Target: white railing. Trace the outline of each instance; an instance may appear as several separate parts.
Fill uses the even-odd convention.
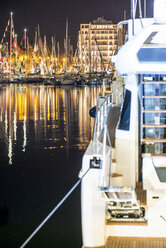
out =
[[[124,96],[124,85],[121,86],[115,89],[107,96],[106,97],[104,101],[101,105],[102,106],[98,106],[97,114],[96,115],[94,128],[93,135],[93,141],[96,142],[98,141],[101,131],[104,130],[104,126],[106,123],[106,121],[109,109],[110,109],[110,107],[116,106],[121,104],[123,100]]]
[[[97,145],[96,147],[97,149],[96,153],[98,153],[98,148],[99,150],[101,146],[101,142],[97,142],[102,131],[103,132],[102,147],[102,157],[101,162],[102,160],[100,178],[99,183],[99,187],[102,189],[109,187],[110,187],[111,181],[112,158],[112,147],[110,138],[108,130],[107,123],[108,112],[110,109],[110,107],[119,106],[122,104],[124,97],[124,85],[122,85],[114,90],[106,97],[104,101],[98,109],[96,116],[94,129],[93,140]],[[110,153],[109,156],[109,162],[108,159],[107,157],[106,159],[108,148]],[[107,145],[107,141],[108,139],[109,146]]]

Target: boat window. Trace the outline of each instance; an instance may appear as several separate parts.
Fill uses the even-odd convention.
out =
[[[166,62],[166,48],[159,48],[155,47],[151,48],[147,47],[149,48],[141,48],[138,52],[137,56],[139,61],[142,62]]]
[[[163,38],[163,32],[159,31],[155,32],[152,32],[144,42],[142,46],[139,50],[137,54],[138,60],[141,62],[166,62],[166,48],[165,35]]]
[[[129,131],[130,125],[130,117],[131,101],[131,91],[127,90],[126,89],[126,93],[125,96],[122,110],[121,117],[120,121],[119,126],[118,128],[124,130]]]
[[[155,167],[155,169],[157,173],[158,177],[160,181],[160,182],[165,183],[166,181],[166,167]]]
[[[166,101],[166,93],[165,74],[160,74],[156,75],[152,74],[147,74],[145,75],[144,75],[143,96],[144,96],[143,101],[143,107],[145,111],[143,114],[143,124],[145,125],[143,129],[143,138],[146,140],[153,141],[153,140],[157,142],[147,142],[143,145],[142,149],[144,153],[148,153],[157,154],[166,153],[166,145],[165,141],[166,137],[166,127],[165,129],[166,121],[166,115],[165,111]]]

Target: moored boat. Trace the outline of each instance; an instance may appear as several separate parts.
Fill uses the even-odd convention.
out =
[[[57,78],[61,85],[73,85],[75,83],[76,79],[74,74],[68,73],[63,73],[65,74],[61,74],[57,75]]]
[[[72,85],[76,82],[72,79],[68,78],[65,78],[61,80],[60,83],[62,85]]]
[[[88,147],[83,157],[82,168],[80,176],[84,175],[88,171],[86,175],[82,180],[81,195],[82,228],[83,244],[83,248],[107,247],[111,248],[132,247],[166,247],[166,216],[165,212],[166,202],[166,150],[165,146],[166,140],[166,61],[166,43],[165,39],[166,19],[164,12],[166,9],[166,2],[163,0],[154,0],[154,18],[136,19],[125,21],[119,24],[119,28],[124,25],[124,43],[116,56],[115,63],[116,69],[119,75],[125,79],[125,83],[117,87],[117,82],[114,82],[112,93],[107,96],[104,101],[98,109],[96,115],[93,138]],[[135,6],[132,6],[134,10],[135,13]]]

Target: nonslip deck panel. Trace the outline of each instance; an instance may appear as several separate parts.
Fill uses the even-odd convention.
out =
[[[137,182],[135,190],[137,196],[137,200],[141,201],[140,202],[140,205],[147,205],[146,192],[146,190],[143,190],[143,183],[141,182]]]
[[[109,135],[111,142],[112,147],[114,148],[115,146],[115,132],[117,124],[119,119],[120,111],[120,106],[113,106],[115,107],[110,107],[107,120],[107,126]],[[103,142],[103,132],[104,134],[103,129],[99,137],[99,141],[102,142]],[[108,138],[107,140],[107,145],[109,145]]]
[[[87,247],[83,246],[83,248],[166,248],[166,238],[148,237],[114,237],[114,236],[108,238],[105,246],[103,246]]]
[[[109,237],[106,244],[105,248],[166,248],[166,238],[147,237]]]

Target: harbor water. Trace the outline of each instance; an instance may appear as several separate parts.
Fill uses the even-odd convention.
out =
[[[1,84],[0,87],[0,248],[19,248],[29,236],[63,197],[78,179],[78,174],[81,168],[82,156],[92,136],[93,131],[94,119],[89,116],[89,109],[95,105],[97,97],[101,90],[101,86],[48,86],[41,84]],[[35,248],[81,248],[82,243],[81,230],[80,184],[79,186],[51,218],[34,237],[26,247]]]

